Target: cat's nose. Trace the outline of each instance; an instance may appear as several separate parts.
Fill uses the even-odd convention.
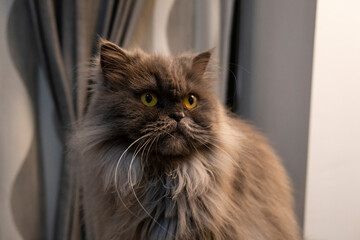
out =
[[[183,118],[184,118],[185,114],[182,112],[173,112],[168,115],[171,119],[172,118],[178,122]]]

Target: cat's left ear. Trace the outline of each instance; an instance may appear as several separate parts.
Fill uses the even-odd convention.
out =
[[[206,70],[214,50],[214,48],[213,48],[209,50],[201,53],[194,57],[192,64],[192,70],[197,73],[197,74],[202,75],[204,74]]]

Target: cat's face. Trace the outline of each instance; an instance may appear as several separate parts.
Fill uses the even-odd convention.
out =
[[[159,156],[175,156],[180,157],[210,146],[214,140],[215,134],[214,130],[216,123],[218,104],[214,97],[206,71],[206,67],[211,55],[208,51],[196,56],[186,55],[173,58],[148,55],[141,52],[128,52],[109,42],[102,41],[100,49],[100,61],[103,75],[104,87],[96,105],[98,114],[102,115],[104,123],[112,128],[111,138],[119,138],[126,139],[129,143],[137,141],[139,154],[155,154]]]

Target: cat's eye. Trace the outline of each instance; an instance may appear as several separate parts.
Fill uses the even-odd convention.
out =
[[[151,92],[146,92],[141,95],[141,100],[143,104],[147,106],[152,107],[156,105],[158,101],[156,94],[155,94]]]
[[[186,108],[191,109],[197,106],[197,100],[196,96],[195,96],[192,94],[188,94],[184,99],[184,104]]]

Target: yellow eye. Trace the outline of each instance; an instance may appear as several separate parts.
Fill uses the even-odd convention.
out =
[[[148,92],[146,92],[141,95],[141,100],[143,104],[147,106],[152,107],[156,105],[158,101],[157,97],[154,93]]]
[[[191,109],[197,106],[197,98],[192,94],[188,94],[184,99],[184,104],[186,108]]]

